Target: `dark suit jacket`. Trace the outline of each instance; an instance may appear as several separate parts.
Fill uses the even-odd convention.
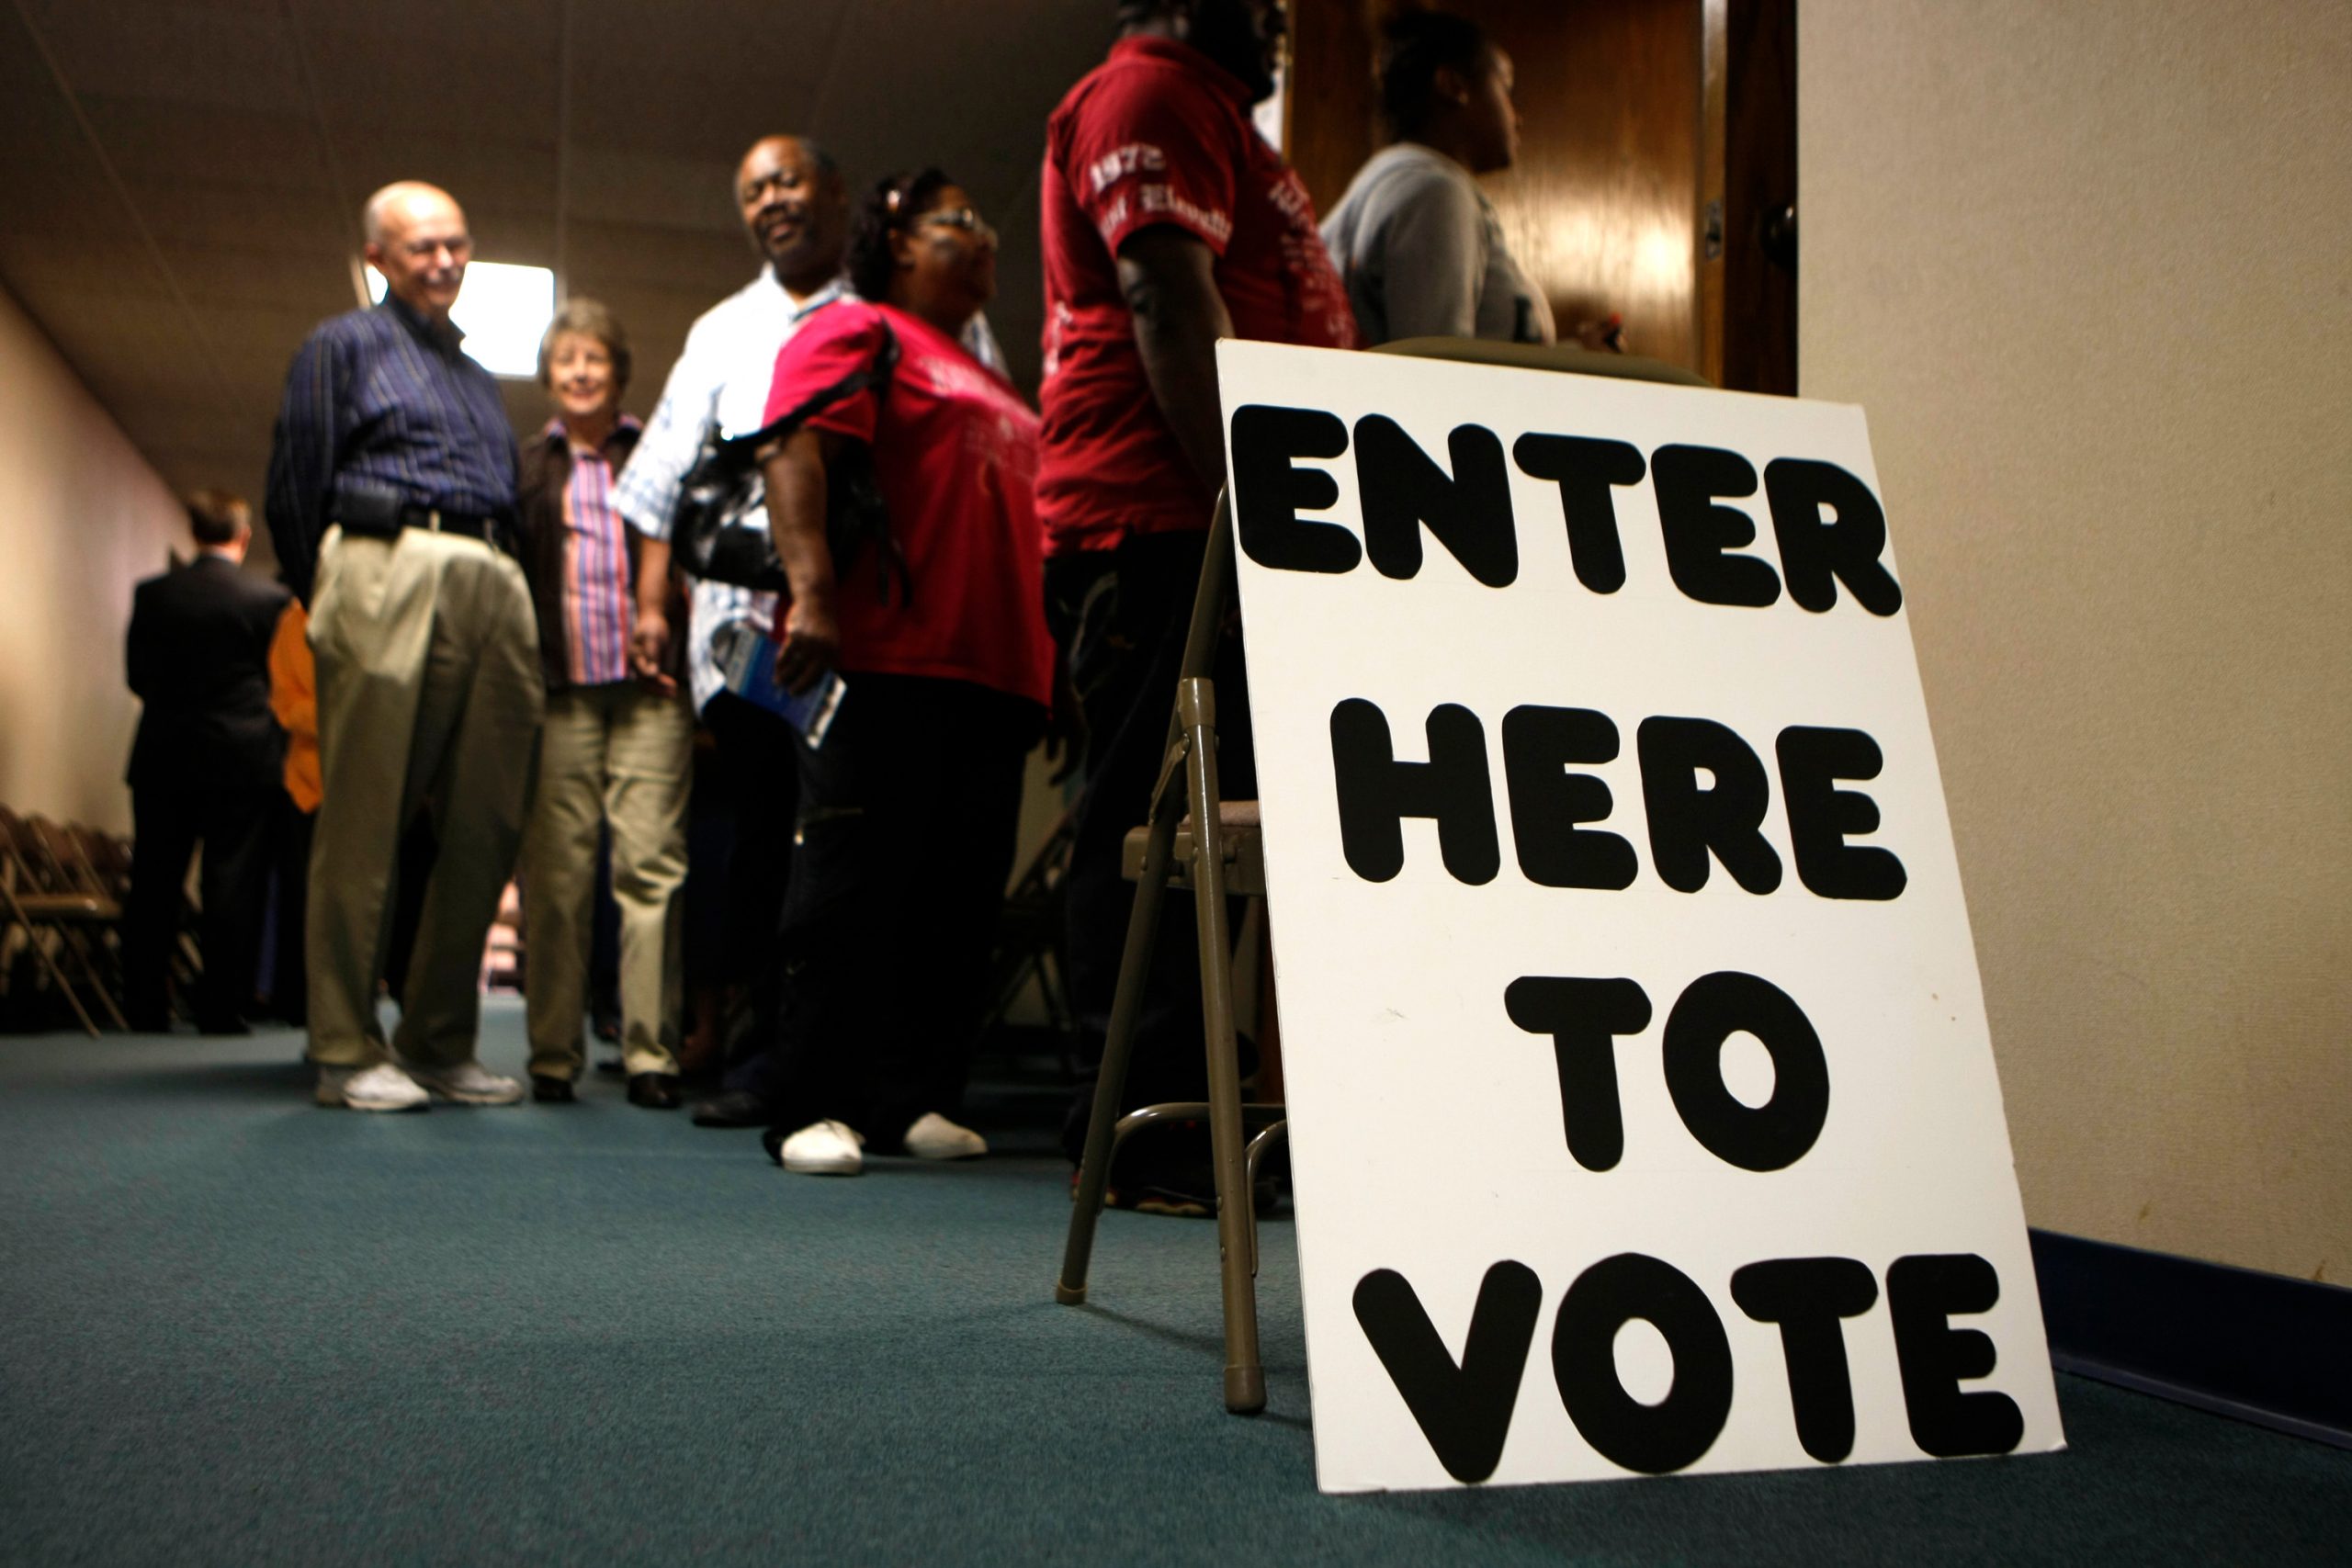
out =
[[[271,784],[282,767],[284,736],[271,711],[267,656],[278,619],[290,597],[286,589],[243,570],[223,558],[201,554],[192,565],[139,583],[127,637],[128,684],[144,704],[126,776],[132,785],[169,783],[175,776]]]

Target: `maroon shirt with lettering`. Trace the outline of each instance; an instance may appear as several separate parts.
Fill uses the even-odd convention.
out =
[[[1064,98],[1050,118],[1040,201],[1046,314],[1037,504],[1049,554],[1114,547],[1130,534],[1206,528],[1214,496],[1198,478],[1151,395],[1114,260],[1128,235],[1158,224],[1174,225],[1204,242],[1216,256],[1215,277],[1239,337],[1326,347],[1355,347],[1357,331],[1342,281],[1329,259],[1304,183],[1253,127],[1248,86],[1196,50],[1168,39],[1125,39]]]
[[[884,593],[880,549],[869,545],[842,573],[836,596],[840,630],[839,669],[853,677],[859,671],[964,681],[1049,705],[1055,652],[1045,621],[1039,533],[1032,511],[1036,421],[1012,386],[929,322],[892,306],[844,299],[817,313],[786,343],[777,358],[765,418],[772,421],[872,363],[886,330],[896,335],[901,355],[884,397],[868,389],[811,418],[808,425],[869,445],[893,539],[907,558],[911,594]]]

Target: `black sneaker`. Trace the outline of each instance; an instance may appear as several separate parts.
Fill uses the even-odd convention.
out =
[[[674,1075],[657,1072],[628,1075],[627,1096],[631,1104],[650,1109],[674,1110],[681,1104],[678,1077]]]
[[[557,1104],[572,1103],[576,1100],[576,1091],[571,1079],[532,1073],[530,1079],[534,1102]]]
[[[764,1097],[744,1090],[729,1090],[696,1102],[692,1111],[692,1121],[695,1126],[718,1128],[767,1127],[775,1119],[771,1103]]]

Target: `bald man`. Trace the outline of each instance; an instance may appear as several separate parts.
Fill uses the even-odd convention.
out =
[[[307,938],[310,1043],[319,1104],[377,1111],[423,1108],[433,1097],[467,1104],[513,1105],[524,1093],[519,1080],[490,1073],[476,1061],[479,967],[488,929],[515,860],[543,704],[535,618],[522,570],[504,548],[515,502],[516,446],[494,378],[465,354],[450,317],[472,249],[463,213],[446,191],[405,181],[379,190],[364,209],[365,255],[389,284],[384,304],[323,321],[300,349],[288,375],[271,460],[266,513],[288,584],[309,604],[322,781],[311,870]],[[440,852],[427,881],[395,1040],[387,1043],[375,1011],[401,833],[417,816],[429,814]]]

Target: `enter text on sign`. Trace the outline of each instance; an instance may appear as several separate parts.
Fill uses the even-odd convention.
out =
[[[1653,493],[1669,578],[1687,598],[1713,605],[1771,606],[1783,592],[1804,610],[1825,614],[1838,604],[1840,586],[1871,615],[1893,616],[1902,605],[1902,590],[1883,559],[1887,538],[1884,513],[1867,483],[1838,464],[1788,456],[1767,462],[1761,480],[1781,564],[1738,552],[1757,540],[1754,520],[1724,502],[1755,495],[1759,479],[1748,458],[1727,449],[1684,444],[1662,445],[1647,457],[1626,442],[1529,431],[1512,442],[1510,462],[1522,474],[1555,485],[1577,580],[1592,593],[1614,593],[1627,580],[1615,492],[1646,483]],[[1408,581],[1422,568],[1424,526],[1477,582],[1498,589],[1516,581],[1521,554],[1502,439],[1483,424],[1457,424],[1447,440],[1451,472],[1384,414],[1360,418],[1353,428],[1326,411],[1253,404],[1235,411],[1230,431],[1237,539],[1251,560],[1272,570],[1347,573],[1367,558],[1381,576]],[[1335,507],[1340,491],[1330,473],[1298,463],[1343,457],[1353,446],[1363,536],[1337,523],[1300,515]]]

